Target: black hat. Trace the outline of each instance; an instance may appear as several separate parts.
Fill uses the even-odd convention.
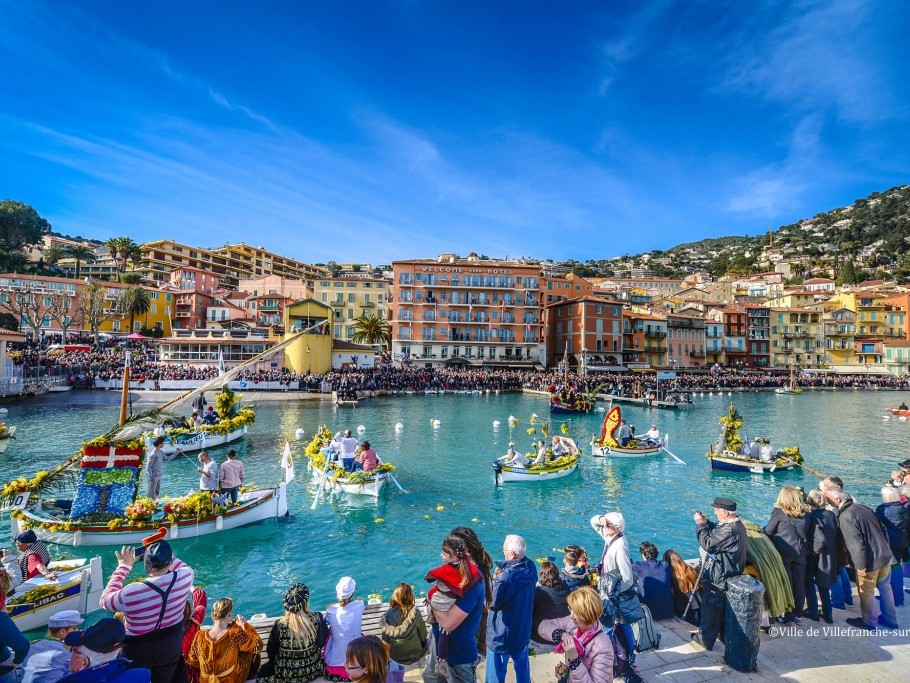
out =
[[[95,652],[102,653],[114,652],[123,642],[126,635],[124,624],[115,618],[103,618],[95,624],[84,630],[71,632],[64,638],[64,643],[69,647],[83,646]]]
[[[153,543],[147,547],[144,557],[144,562],[146,570],[153,568],[161,568],[169,566],[173,558],[173,553],[170,545],[166,540],[162,540]]]
[[[307,606],[309,598],[309,589],[304,583],[296,583],[289,588],[286,592],[283,601],[283,605],[286,611],[292,613],[296,613],[301,611]]]
[[[38,540],[37,536],[33,530],[29,529],[17,535],[16,540],[17,542],[25,544],[33,544]]]
[[[902,462],[897,464],[900,468],[910,469],[910,459],[907,459]]]
[[[735,512],[737,508],[736,502],[730,499],[722,497],[716,497],[713,501],[713,508],[721,509],[732,512]]]

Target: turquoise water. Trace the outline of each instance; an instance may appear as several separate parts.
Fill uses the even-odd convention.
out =
[[[642,460],[591,459],[588,441],[599,430],[603,412],[564,419],[585,454],[578,472],[561,480],[535,484],[510,483],[496,489],[489,461],[507,450],[509,414],[523,422],[514,432],[515,441],[529,451],[528,420],[531,413],[548,416],[545,396],[474,394],[388,397],[363,402],[361,409],[336,409],[326,402],[263,403],[258,406],[256,424],[236,449],[247,468],[247,480],[269,486],[281,479],[280,453],[287,438],[297,456],[297,477],[288,488],[292,516],[215,536],[175,543],[178,555],[193,566],[212,599],[231,595],[244,615],[280,612],[280,596],[290,583],[301,580],[311,586],[314,606],[332,602],[336,580],[345,574],[356,578],[360,595],[377,592],[387,599],[397,582],[407,580],[422,592],[424,572],[439,563],[439,541],[456,525],[472,525],[496,559],[505,533],[520,533],[527,541],[531,558],[553,555],[552,548],[576,542],[598,556],[602,545],[587,523],[592,515],[612,510],[624,512],[632,552],[645,539],[690,557],[696,553],[692,509],[710,510],[710,499],[719,494],[738,500],[743,517],[764,524],[782,485],[816,486],[817,477],[801,470],[765,475],[712,473],[704,453],[720,432],[717,422],[728,406],[730,396],[696,396],[694,408],[684,413],[624,406],[622,415],[642,433],[654,422],[671,436],[669,448],[688,464],[681,465],[665,454]],[[770,437],[775,446],[799,444],[809,467],[843,477],[848,489],[869,505],[878,503],[878,490],[898,461],[907,457],[906,444],[910,423],[882,419],[888,405],[897,405],[906,394],[897,392],[807,392],[793,397],[761,393],[733,395],[745,421],[744,434]],[[117,417],[116,394],[71,392],[10,406],[6,421],[19,427],[17,438],[0,460],[0,480],[53,467],[76,450],[80,441],[106,431]],[[388,485],[378,500],[355,496],[334,496],[311,512],[315,488],[306,472],[302,449],[321,423],[334,430],[366,426],[363,433],[382,457],[397,464],[396,475],[408,495]],[[184,458],[166,464],[162,490],[176,496],[198,485],[198,474]],[[78,549],[54,546],[51,553],[78,556],[102,555],[106,576],[115,566],[112,548]],[[293,440],[298,425],[307,431],[304,441]],[[213,456],[222,462],[225,449],[215,449]],[[8,538],[8,521],[3,519],[0,528]]]

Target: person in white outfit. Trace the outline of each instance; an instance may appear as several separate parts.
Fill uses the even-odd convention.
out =
[[[603,538],[606,544],[601,561],[601,575],[608,573],[618,574],[621,578],[617,591],[622,592],[632,587],[635,583],[630,556],[630,550],[628,541],[624,535],[625,522],[623,514],[616,512],[611,512],[606,514],[593,517],[590,522],[595,531]],[[625,623],[617,624],[623,632],[627,643],[635,643],[635,639],[631,624]],[[629,651],[630,662],[634,662],[634,646]]]
[[[325,659],[328,673],[342,676],[346,676],[344,669],[347,645],[351,641],[361,636],[364,607],[363,599],[352,600],[356,587],[356,582],[350,577],[345,576],[336,584],[336,595],[339,602],[329,606],[325,613],[325,618],[331,629],[331,635],[326,648]]]

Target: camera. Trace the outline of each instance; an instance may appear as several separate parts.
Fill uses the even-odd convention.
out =
[[[146,551],[146,546],[143,545],[135,548],[135,556],[137,560],[143,559]]]

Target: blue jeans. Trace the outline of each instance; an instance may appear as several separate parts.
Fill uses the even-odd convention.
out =
[[[230,500],[232,504],[236,504],[239,496],[239,487],[230,488],[222,489],[222,493],[229,494]]]
[[[904,606],[904,592],[903,588],[904,578],[901,564],[900,563],[892,565],[892,569],[890,577],[891,585],[894,598],[894,602],[895,606]]]
[[[469,683],[476,683],[476,663],[456,665],[446,662],[447,672],[446,677],[441,677],[435,673],[435,669],[437,661],[435,640],[431,631],[428,637],[428,651],[427,661],[422,673],[424,683]]]
[[[847,574],[846,569],[842,567],[839,570],[838,575],[834,580],[830,586],[832,607],[839,609],[845,609],[846,606],[853,606],[852,585]]]
[[[521,652],[512,654],[508,653],[497,653],[487,649],[485,683],[505,683],[508,660],[512,657],[516,678],[516,683],[530,683],[529,647],[525,647]]]
[[[635,649],[636,641],[632,625],[628,623],[620,623],[618,625],[621,630],[626,641],[629,645],[627,655],[629,663],[631,664],[635,662],[636,656]]]
[[[349,472],[354,472],[354,463],[357,461],[353,458],[343,458],[342,463],[343,469]]]

